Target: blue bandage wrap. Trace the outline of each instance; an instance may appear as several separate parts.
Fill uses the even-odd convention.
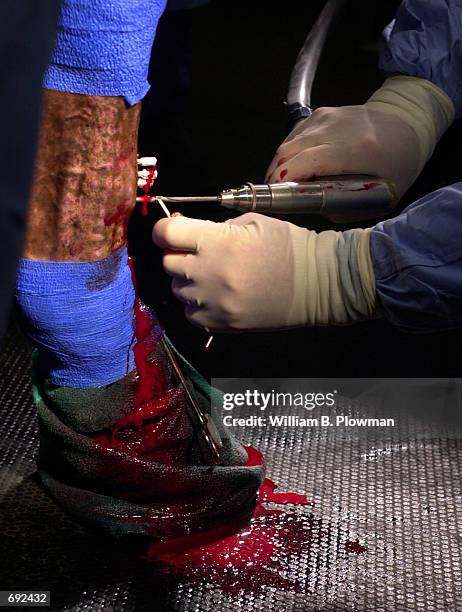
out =
[[[123,96],[129,104],[133,105],[140,101],[149,89],[149,84],[147,78],[151,52],[158,21],[165,7],[166,0],[63,0],[59,22],[55,49],[52,60],[44,79],[44,87],[51,89],[81,94],[108,96]]]
[[[16,294],[21,325],[38,350],[38,366],[40,375],[57,385],[79,388],[93,388],[113,383],[135,368],[132,348],[134,337],[133,308],[135,296],[126,248],[122,247],[106,259],[93,262],[48,262],[23,259],[19,265]]]

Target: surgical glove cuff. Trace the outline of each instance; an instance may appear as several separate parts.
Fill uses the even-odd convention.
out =
[[[417,136],[419,144],[419,155],[418,174],[420,172],[432,154],[435,147],[441,137],[454,120],[455,113],[454,104],[447,94],[433,83],[423,78],[403,75],[399,75],[388,78],[385,82],[370,98],[365,105],[371,109],[398,116],[413,129]]]
[[[287,326],[308,325],[343,325],[363,320],[377,317],[375,291],[375,281],[370,252],[370,229],[356,229],[345,232],[326,231],[319,233],[289,224],[294,258],[294,287],[292,304],[288,312]]]

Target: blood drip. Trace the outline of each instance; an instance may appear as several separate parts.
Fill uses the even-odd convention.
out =
[[[284,177],[288,174],[288,170],[287,169],[283,169],[280,173],[280,178],[281,180],[285,178]]]
[[[132,411],[110,428],[92,437],[101,447],[110,450],[117,450],[135,457],[150,458],[159,462],[185,464],[192,430],[185,412],[180,390],[176,388],[169,388],[165,374],[164,365],[161,361],[152,359],[163,332],[156,317],[150,309],[143,305],[139,298],[133,260],[129,256],[128,260],[135,294],[134,303],[134,333],[132,344],[137,374],[137,379]],[[125,207],[119,207],[112,215],[105,220],[106,225],[123,222],[125,229],[128,225],[129,213]],[[150,172],[150,186],[154,179],[154,168]]]
[[[110,428],[92,437],[101,447],[110,451],[115,450],[134,457],[139,457],[167,464],[186,465],[188,458],[188,453],[192,431],[184,406],[181,389],[174,387],[170,388],[165,375],[164,364],[160,361],[151,360],[163,333],[152,311],[141,303],[138,296],[133,261],[128,258],[135,290],[134,313],[135,329],[133,343],[133,350],[138,377],[135,390],[133,410]]]
[[[361,545],[358,540],[354,541],[348,540],[344,545],[344,550],[347,552],[356,554],[360,554],[367,551],[367,548]]]
[[[151,196],[146,195],[141,197],[141,212],[142,216],[147,216],[148,212],[149,204],[151,201]]]
[[[274,492],[277,486],[271,479],[265,479],[262,484],[259,491],[258,498],[258,502],[271,502],[281,504],[308,505],[314,506],[315,502],[307,499],[305,495],[294,493],[276,493]],[[248,458],[246,464],[247,467],[264,465],[264,459],[262,453],[253,447],[246,447]]]
[[[259,491],[259,502],[271,502],[279,504],[307,505],[314,506],[315,502],[307,499],[305,495],[290,492],[284,493],[274,493],[277,486],[271,479],[265,479],[262,484]]]
[[[138,296],[136,278],[133,261],[130,256],[128,261],[132,276],[132,280],[135,292],[134,311],[135,332],[134,337],[135,342],[133,350],[138,377],[138,383],[136,391],[134,403],[136,408],[153,399],[160,396],[165,387],[165,381],[160,364],[149,359],[150,356],[154,351],[160,339],[161,330],[155,331],[158,326],[158,322],[153,315],[152,311],[142,304]]]
[[[162,333],[159,328],[159,323],[150,309],[143,305],[138,296],[136,277],[133,261],[130,256],[128,260],[135,294],[134,303],[134,318],[135,328],[133,342],[133,350],[138,376],[138,383],[134,402],[136,410],[145,403],[161,395],[165,387],[165,381],[160,364],[149,359],[156,347]],[[127,239],[127,229],[131,210],[127,209],[127,203],[119,206],[115,212],[104,220],[105,225],[123,224],[124,230],[124,238]],[[155,168],[150,168],[146,186],[142,189],[146,191],[150,189],[154,180]],[[147,201],[151,198],[146,195],[146,214],[147,212]]]
[[[145,195],[142,199],[141,204],[141,214],[146,217],[148,213],[148,206],[151,200],[150,196],[147,195],[149,192],[153,184],[155,179],[155,175],[156,167],[152,167],[148,169],[148,176],[145,185],[141,188]]]

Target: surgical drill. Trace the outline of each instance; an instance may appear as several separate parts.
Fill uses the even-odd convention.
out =
[[[352,222],[382,217],[390,213],[399,201],[393,182],[378,177],[353,175],[323,176],[304,182],[287,181],[270,184],[255,184],[248,182],[234,189],[227,189],[215,196],[186,196],[178,197],[160,196],[156,197],[142,196],[136,199],[141,202],[160,200],[167,203],[179,204],[206,203],[218,204],[227,208],[242,212],[256,212],[268,214],[312,214],[324,216],[334,222]],[[328,0],[302,47],[291,75],[287,98],[287,110],[289,127],[293,128],[296,123],[311,116],[311,91],[314,78],[326,37],[345,0]]]

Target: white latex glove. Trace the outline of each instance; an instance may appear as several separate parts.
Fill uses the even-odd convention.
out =
[[[418,77],[396,76],[388,79],[364,105],[316,109],[310,118],[305,119],[298,124],[279,148],[267,172],[267,182],[308,179],[318,176],[349,174],[366,174],[388,179],[395,183],[400,198],[415,180],[430,157],[440,137],[454,119],[454,106],[450,98],[434,84]]]
[[[241,330],[269,329],[309,325],[343,324],[373,316],[375,307],[374,278],[370,259],[368,230],[352,230],[345,232],[326,231],[319,234],[283,221],[252,213],[248,213],[224,223],[198,220],[179,216],[161,220],[154,226],[153,239],[158,246],[166,250],[163,259],[165,271],[173,277],[172,289],[177,298],[186,303],[185,316],[193,323],[209,330]]]

